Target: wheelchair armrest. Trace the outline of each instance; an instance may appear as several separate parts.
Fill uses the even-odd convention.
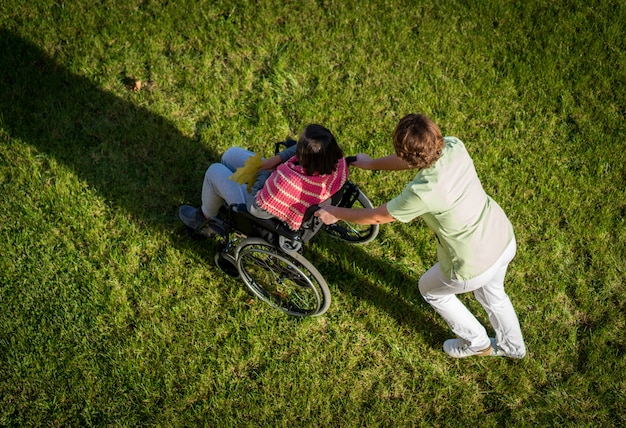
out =
[[[283,147],[286,149],[291,147],[297,143],[295,140],[289,138],[284,141],[282,141],[275,143],[275,147],[274,154],[275,155],[279,154],[283,149],[281,148]]]
[[[246,204],[236,204],[230,206],[230,211],[239,217],[244,218],[250,222],[259,226],[266,230],[277,233],[291,240],[299,240],[300,236],[299,231],[292,231],[285,223],[278,219],[274,218],[265,219],[254,216],[247,211]],[[237,223],[238,227],[244,225],[238,222]],[[246,230],[242,230],[243,233],[249,233]]]

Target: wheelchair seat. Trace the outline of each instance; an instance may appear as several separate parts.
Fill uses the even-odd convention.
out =
[[[341,201],[348,181],[345,185],[328,199],[310,207],[306,210],[300,229],[296,231],[292,229],[283,221],[275,217],[266,219],[257,217],[250,213],[247,209],[246,204],[233,204],[228,207],[228,214],[230,226],[235,230],[247,236],[260,236],[269,241],[275,241],[272,238],[276,236],[281,237],[281,241],[292,241],[292,247],[296,246],[299,248],[301,244],[309,241],[320,230],[323,225],[322,221],[313,215],[320,207],[328,204],[335,205]]]
[[[296,231],[289,228],[286,223],[276,218],[260,218],[255,216],[247,211],[246,204],[236,204],[229,206],[229,214],[234,221],[233,225],[236,230],[246,235],[251,236],[255,236],[255,230],[254,226],[257,226],[264,230],[276,233],[287,238],[294,240],[300,239],[300,230]]]

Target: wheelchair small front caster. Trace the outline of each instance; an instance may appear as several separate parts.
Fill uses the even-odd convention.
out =
[[[217,252],[214,257],[214,261],[216,265],[221,271],[234,278],[239,277],[239,272],[235,264],[235,262],[230,255],[221,253],[223,252]]]

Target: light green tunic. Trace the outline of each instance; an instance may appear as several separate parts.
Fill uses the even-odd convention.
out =
[[[420,215],[437,237],[437,252],[442,272],[448,277],[466,280],[476,277],[488,269],[498,259],[514,236],[512,225],[499,205],[485,193],[479,180],[472,161],[462,141],[454,137],[444,137],[445,145],[442,156],[432,167],[419,171],[411,182],[407,184],[402,193],[387,204],[388,211],[397,220],[407,223]]]

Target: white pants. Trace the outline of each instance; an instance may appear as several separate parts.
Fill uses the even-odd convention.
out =
[[[485,349],[490,345],[490,340],[485,329],[475,317],[455,295],[472,291],[487,313],[496,334],[496,345],[500,348],[509,356],[522,359],[526,353],[525,345],[517,316],[510,300],[504,289],[504,279],[508,265],[515,255],[516,251],[516,242],[514,238],[499,259],[485,272],[477,277],[467,280],[447,279],[442,273],[438,262],[420,278],[419,285],[420,292],[424,298],[444,319],[455,334],[470,343],[470,349],[477,351]]]
[[[253,152],[237,147],[231,147],[222,156],[221,163],[217,163],[210,165],[205,174],[202,190],[202,211],[207,218],[215,216],[218,212],[225,200],[228,205],[235,204],[245,203],[248,195],[246,183],[241,185],[229,179],[236,169],[244,165],[246,161],[250,156],[254,156]]]

